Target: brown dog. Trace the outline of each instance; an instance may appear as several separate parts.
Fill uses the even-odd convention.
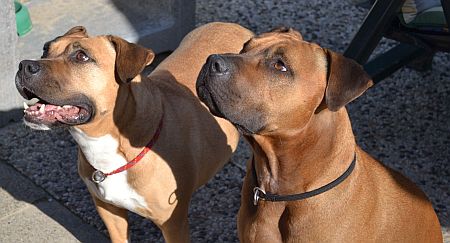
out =
[[[79,145],[78,167],[80,175],[88,187],[99,213],[106,225],[113,242],[125,242],[128,238],[127,209],[150,219],[161,229],[167,242],[189,242],[188,209],[191,196],[196,189],[207,182],[229,159],[237,144],[239,135],[234,126],[224,119],[213,117],[195,96],[195,82],[199,72],[207,57],[213,53],[237,53],[252,34],[249,30],[234,24],[212,23],[198,28],[186,36],[178,48],[158,66],[148,78],[139,74],[155,57],[152,51],[126,41],[116,36],[105,36],[89,37],[83,27],[76,27],[45,45],[43,59],[36,61],[24,60],[20,64],[16,79],[17,88],[25,99],[38,98],[39,102],[26,108],[24,119],[29,126],[41,130],[56,127],[67,127]]]
[[[206,102],[212,113],[230,120],[244,135],[252,147],[255,157],[248,162],[247,171],[242,191],[242,199],[238,219],[239,238],[244,242],[442,242],[442,236],[437,217],[428,199],[415,185],[399,174],[385,167],[363,151],[356,145],[349,118],[344,106],[373,84],[360,65],[340,55],[303,40],[299,33],[290,29],[280,29],[273,32],[263,34],[250,40],[239,55],[211,55],[204,66],[197,82],[197,90],[201,99]]]

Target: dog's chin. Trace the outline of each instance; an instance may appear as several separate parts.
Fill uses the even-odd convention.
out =
[[[206,104],[210,112],[215,116],[222,118],[227,119],[227,118],[221,111],[213,97],[210,92],[205,91],[204,98],[203,102]]]
[[[249,129],[242,125],[235,123],[232,122],[232,124],[236,127],[238,131],[244,135],[253,135],[257,133]]]
[[[207,76],[203,73],[203,69],[196,83],[196,88],[197,94],[200,100],[201,101],[206,105],[211,113],[215,116],[222,118],[226,118],[220,110],[212,94],[208,89],[205,84],[206,83],[205,76]]]
[[[206,104],[209,110],[214,116],[218,117],[223,118],[229,121],[243,134],[251,135],[256,133],[245,126],[237,122],[235,122],[227,116],[221,111],[212,94],[204,87],[200,87],[197,92],[198,92],[200,100]]]
[[[251,135],[256,133],[245,126],[237,122],[235,122],[224,114],[219,107],[216,100],[214,99],[214,95],[208,90],[204,84],[204,80],[199,80],[197,83],[197,93],[200,100],[204,103],[205,103],[209,110],[214,116],[219,117],[230,121],[242,134]]]

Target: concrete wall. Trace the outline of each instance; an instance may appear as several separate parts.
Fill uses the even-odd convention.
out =
[[[16,55],[17,34],[15,20],[15,14],[14,5],[11,0],[0,0],[0,75],[0,126],[1,126],[9,121],[13,118],[17,119],[22,114],[22,110],[16,109],[21,106],[22,100],[15,88],[14,82],[15,72],[17,68]]]

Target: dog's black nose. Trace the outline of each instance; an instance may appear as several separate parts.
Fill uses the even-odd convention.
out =
[[[34,75],[39,73],[41,69],[39,62],[30,60],[24,60],[20,62],[19,67],[19,71],[23,71],[25,75]]]
[[[208,59],[209,65],[210,73],[213,74],[219,75],[228,73],[229,69],[227,62],[224,59],[224,58],[219,55],[215,54],[211,55],[210,55]]]

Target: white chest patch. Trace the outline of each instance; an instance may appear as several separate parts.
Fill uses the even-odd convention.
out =
[[[110,172],[126,164],[128,162],[118,152],[118,141],[109,135],[95,138],[88,136],[80,130],[76,128],[71,128],[69,131],[80,147],[88,162],[96,169],[106,173]],[[98,198],[104,201],[129,210],[135,212],[137,208],[148,208],[145,199],[134,190],[127,182],[127,171],[125,171],[109,176],[102,182],[98,184],[94,183],[90,178],[82,178],[88,187],[90,191],[96,194]]]

